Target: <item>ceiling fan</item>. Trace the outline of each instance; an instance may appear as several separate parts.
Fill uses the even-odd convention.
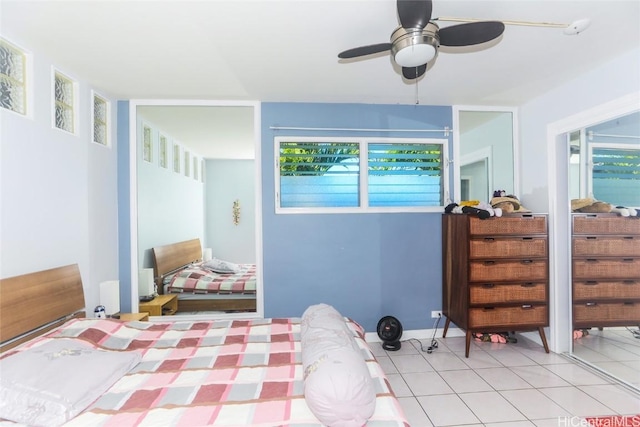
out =
[[[393,31],[389,43],[382,43],[358,47],[341,52],[338,57],[342,59],[349,59],[386,51],[390,51],[395,62],[402,67],[402,73],[405,78],[410,80],[420,78],[426,71],[428,65],[432,65],[436,58],[440,46],[460,47],[481,44],[496,39],[503,34],[505,27],[504,23],[499,21],[481,21],[469,22],[440,29],[438,25],[432,19],[432,0],[397,0],[397,9],[400,26]]]

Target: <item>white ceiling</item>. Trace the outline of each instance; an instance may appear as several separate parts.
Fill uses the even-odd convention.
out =
[[[398,24],[395,0],[202,0],[198,1],[40,0],[0,0],[1,32],[12,41],[36,52],[46,52],[52,62],[64,72],[79,76],[96,88],[120,99],[150,98],[411,104],[440,105],[486,105],[517,106],[626,51],[640,48],[640,1],[586,0],[557,1],[547,0],[434,0],[433,17],[460,17],[481,19],[568,23],[584,18],[591,19],[590,28],[576,36],[566,36],[561,29],[508,25],[501,40],[490,48],[470,53],[447,53],[442,48],[434,66],[416,84],[404,80],[388,54],[378,54],[366,59],[344,61],[337,58],[337,53],[350,48],[389,41],[390,34]],[[455,24],[440,21],[441,27]]]

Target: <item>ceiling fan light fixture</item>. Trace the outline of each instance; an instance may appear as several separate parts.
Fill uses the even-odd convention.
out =
[[[395,54],[394,59],[397,64],[403,67],[416,67],[427,63],[432,60],[436,53],[436,49],[432,46],[427,44],[417,44],[405,47],[401,49]]]
[[[423,29],[406,29],[402,27],[398,27],[393,33],[391,39],[392,46],[391,51],[395,62],[402,67],[416,67],[426,64],[436,56],[439,43],[436,33],[438,28],[434,23],[430,23]]]

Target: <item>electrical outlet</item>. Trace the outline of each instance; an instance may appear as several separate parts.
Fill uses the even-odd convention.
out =
[[[431,311],[431,318],[437,318],[442,317],[442,312],[441,310]]]

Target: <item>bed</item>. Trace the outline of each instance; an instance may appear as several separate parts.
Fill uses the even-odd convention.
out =
[[[234,271],[224,273],[220,272],[206,271],[198,267],[202,262],[202,247],[199,238],[153,248],[154,272],[158,293],[178,293],[178,312],[213,311],[235,312],[240,311],[256,311],[256,279],[255,264],[240,264]]]
[[[6,426],[18,422],[30,425],[101,426],[252,426],[261,427],[285,425],[302,427],[343,426],[410,427],[382,369],[363,338],[363,332],[356,322],[326,311],[333,308],[321,304],[311,307],[300,317],[269,319],[155,322],[128,322],[112,319],[88,319],[82,317],[83,301],[82,284],[77,266],[66,267],[0,280],[0,338],[2,342],[0,362],[0,419]],[[363,395],[355,368],[346,365],[340,372],[338,362],[354,356],[368,378],[374,399],[372,412],[364,423],[331,419],[344,409],[357,412]],[[70,373],[60,369],[48,373],[49,365],[65,359],[74,365]],[[11,362],[29,364],[27,375],[19,376],[19,368],[8,367]],[[334,337],[348,337],[350,348],[335,346],[341,344]],[[328,384],[342,395],[323,396]],[[29,399],[23,398],[18,386],[26,383]],[[56,321],[46,329],[32,332],[50,321]],[[84,402],[84,406],[70,401],[73,396]],[[322,327],[315,331],[314,324],[317,320]],[[84,365],[85,359],[99,368]],[[353,388],[355,397],[344,394]],[[325,344],[321,335],[330,334]],[[103,358],[119,358],[117,363]],[[66,389],[68,395],[56,396]],[[53,390],[45,388],[53,382]],[[38,399],[47,399],[46,405]]]

